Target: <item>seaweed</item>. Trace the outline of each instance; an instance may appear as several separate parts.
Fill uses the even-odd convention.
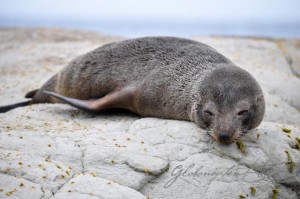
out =
[[[276,199],[279,192],[279,190],[278,189],[274,189],[272,190],[273,194],[271,199]]]
[[[300,150],[300,138],[296,137],[298,138],[294,138],[296,139],[296,149]]]
[[[246,151],[245,146],[243,142],[239,140],[239,141],[236,142],[237,145],[240,150],[243,154],[246,154]]]
[[[57,168],[62,170],[61,166],[57,164],[55,164]]]
[[[285,152],[287,155],[288,160],[286,164],[288,168],[288,170],[291,174],[293,172],[295,167],[295,163],[292,158],[289,151],[285,151]]]
[[[16,191],[18,190],[14,189],[10,191],[5,193],[6,196],[11,196],[14,192],[18,192]]]
[[[251,195],[255,195],[256,193],[256,188],[254,187],[250,187],[251,193]]]
[[[292,130],[285,127],[281,128],[283,132],[287,133],[291,133],[292,131]]]
[[[144,171],[146,175],[149,175],[149,169],[147,168],[145,168]]]

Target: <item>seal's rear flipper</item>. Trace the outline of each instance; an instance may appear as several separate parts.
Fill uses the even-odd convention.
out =
[[[51,96],[59,99],[71,105],[72,106],[85,111],[90,112],[96,112],[96,110],[92,110],[94,109],[91,106],[91,102],[93,101],[83,100],[82,100],[71,98],[66,97],[53,92],[46,91],[42,91],[45,93]]]
[[[83,100],[76,99],[63,96],[56,93],[47,91],[42,91],[47,94],[48,94],[53,97],[57,98],[71,105],[72,106],[85,111],[97,113],[107,109],[117,108],[121,108],[129,110],[135,112],[132,105],[133,100],[132,89],[122,89],[122,90],[110,93],[103,97],[99,99]]]
[[[9,105],[0,107],[0,113],[4,113],[15,108],[20,107],[26,106],[30,104],[31,102],[31,100],[30,100],[28,101],[27,101],[19,103]]]

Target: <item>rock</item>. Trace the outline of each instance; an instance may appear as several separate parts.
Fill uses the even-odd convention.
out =
[[[197,198],[238,198],[240,194],[250,195],[250,187],[255,186],[257,191],[256,198],[268,198],[271,193],[274,186],[268,177],[253,170],[237,163],[233,160],[219,157],[210,153],[199,153],[201,154],[196,154],[183,161],[175,161],[171,163],[169,171],[165,173],[159,178],[154,180],[142,188],[141,192],[147,194],[152,198],[186,198],[187,196],[192,199]]]
[[[93,176],[94,175],[83,174],[79,174],[81,175],[76,176],[61,188],[52,198],[58,199],[73,198],[93,198],[98,199],[96,198],[115,199],[146,199],[146,197],[137,191],[108,180]]]
[[[51,197],[52,193],[49,191],[44,189],[41,185],[17,176],[13,176],[6,174],[0,174],[0,180],[1,178],[0,185],[0,197],[3,198],[47,198]]]
[[[129,155],[130,159],[127,162],[129,166],[136,170],[140,172],[145,172],[146,174],[150,173],[148,174],[158,175],[164,172],[168,169],[168,162],[160,158],[142,155]]]
[[[93,115],[79,111],[67,105],[57,104],[41,104],[18,108],[0,115],[0,198],[155,198],[238,198],[242,195],[248,198],[271,198],[274,189],[279,189],[278,198],[300,198],[300,152],[297,138],[300,138],[299,81],[286,57],[295,52],[287,46],[284,53],[277,40],[264,39],[216,37],[198,37],[197,39],[214,47],[253,74],[262,86],[266,97],[267,109],[266,116],[263,123],[243,136],[241,140],[244,146],[244,153],[234,144],[227,146],[220,145],[212,140],[205,131],[198,128],[191,122],[151,118],[141,118],[135,115],[122,113]],[[121,38],[106,37],[93,33],[52,29],[1,29],[0,34],[0,105],[22,101],[24,93],[38,87],[73,58],[108,42],[119,40]],[[295,45],[288,40],[284,40],[283,45]],[[255,195],[251,195],[251,186],[256,189]]]
[[[300,77],[300,41],[297,39],[281,39],[283,40],[278,40],[276,43],[283,53],[286,59],[290,66],[291,70],[293,73],[295,75],[299,77]]]

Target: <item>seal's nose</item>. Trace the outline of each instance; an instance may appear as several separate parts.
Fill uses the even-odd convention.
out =
[[[230,140],[230,136],[229,132],[223,131],[225,132],[221,132],[219,135],[219,138],[221,142],[226,143]]]

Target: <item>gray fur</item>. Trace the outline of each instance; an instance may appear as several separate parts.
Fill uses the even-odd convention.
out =
[[[45,84],[33,97],[32,103],[61,102],[42,91],[51,91],[70,98],[85,100],[104,97],[112,93],[116,93],[124,88],[130,88],[130,108],[125,105],[119,107],[131,110],[142,116],[149,116],[192,121],[202,128],[212,130],[212,136],[218,140],[218,133],[222,131],[230,131],[231,142],[238,138],[243,131],[256,127],[262,120],[264,113],[264,101],[262,91],[255,79],[246,71],[238,67],[228,59],[209,46],[195,41],[172,37],[145,37],[105,45],[75,59],[66,67]],[[236,115],[242,108],[236,106],[239,102],[243,108],[250,109],[247,118],[247,125],[243,124],[246,119]],[[213,109],[214,116],[208,119],[203,116],[203,107]]]

